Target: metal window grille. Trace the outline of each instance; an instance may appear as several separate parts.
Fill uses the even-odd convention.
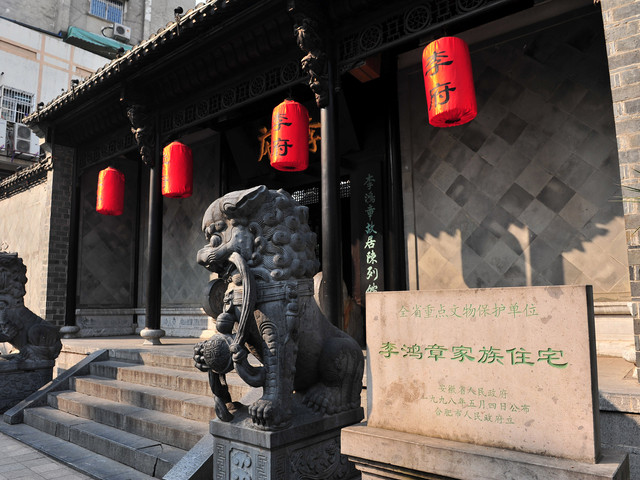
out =
[[[306,189],[294,191],[292,194],[293,199],[297,201],[303,205],[311,205],[316,204],[320,202],[320,191],[319,187],[312,187]]]
[[[15,89],[3,85],[0,89],[0,118],[13,122],[22,123],[24,117],[30,114],[32,109],[33,94]]]
[[[90,5],[90,14],[91,14],[115,23],[122,23],[124,11],[124,3],[116,0],[91,0]]]
[[[294,200],[298,201],[300,204],[308,206],[320,203],[320,187],[315,186],[304,189],[296,190],[291,194]],[[339,191],[340,198],[351,198],[351,185],[350,180],[340,180]]]
[[[340,198],[350,198],[351,196],[351,185],[350,180],[341,180],[340,183],[339,190]]]

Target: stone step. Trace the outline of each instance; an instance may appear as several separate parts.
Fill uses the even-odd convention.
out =
[[[195,395],[212,396],[208,380],[208,375],[193,368],[192,371],[179,371],[172,369],[109,360],[102,362],[96,362],[91,365],[91,375],[119,380],[124,382],[161,388]],[[226,376],[230,392],[234,400],[241,398],[252,389],[234,373]]]
[[[215,417],[214,396],[210,393],[206,396],[193,394],[156,387],[135,384],[114,379],[89,375],[89,376],[71,378],[70,389],[80,393],[116,402],[145,408],[201,422],[207,422]]]
[[[162,349],[150,351],[149,349],[114,349],[109,351],[109,359],[123,362],[141,364],[149,366],[179,370],[188,372],[197,371],[194,366],[193,353],[193,347],[190,345],[188,349],[166,345]]]
[[[87,449],[43,432],[38,429],[24,423],[12,425],[0,422],[0,431],[37,450],[73,469],[93,478],[101,480],[153,480],[153,477],[128,466]],[[7,478],[11,478],[11,472],[2,472]]]
[[[178,448],[126,432],[48,407],[29,408],[25,413],[25,423],[46,433],[52,435],[106,457],[117,461],[153,477],[161,478],[188,452]]]
[[[68,413],[150,439],[158,441],[181,449],[188,450],[194,446],[204,435],[208,434],[208,423],[191,420],[133,405],[124,404],[72,391],[49,393],[48,404],[52,407]]]

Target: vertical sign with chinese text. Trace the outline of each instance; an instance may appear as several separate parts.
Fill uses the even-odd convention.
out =
[[[382,190],[380,170],[377,164],[373,164],[352,177],[352,194],[354,211],[352,211],[353,225],[355,236],[358,240],[357,245],[358,250],[355,256],[359,259],[359,271],[356,271],[355,292],[356,301],[361,304],[367,293],[380,291],[384,290],[383,221],[383,213]]]

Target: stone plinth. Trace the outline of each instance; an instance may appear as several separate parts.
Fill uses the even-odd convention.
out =
[[[213,436],[213,479],[218,480],[228,480],[240,478],[250,478],[256,480],[291,480],[303,478],[330,480],[346,480],[358,477],[357,470],[340,451],[340,429],[362,421],[364,411],[360,408],[333,415],[323,415],[315,414],[296,401],[296,409],[292,425],[288,428],[277,431],[260,431],[253,425],[245,406],[237,412],[233,421],[226,424],[217,419],[210,422],[210,431]]]
[[[79,327],[78,337],[117,336],[134,334],[135,330],[134,321],[134,313],[133,309],[124,308],[122,309],[76,309],[76,326]]]
[[[596,339],[597,355],[604,356],[621,357],[630,362],[635,363],[635,351],[633,317],[631,307],[631,302],[595,302],[594,305],[596,333]]]
[[[2,413],[26,398],[38,390],[52,380],[54,361],[25,361],[17,362],[0,360],[0,413]]]
[[[161,328],[166,332],[166,336],[173,337],[182,337],[207,338],[216,333],[215,326],[215,320],[207,316],[202,307],[167,307],[163,306],[161,313]],[[136,315],[137,322],[135,326],[138,334],[145,326],[146,313],[144,308],[136,308],[134,311]]]
[[[341,449],[362,473],[362,480],[379,480],[383,479],[404,480],[432,479],[445,480],[453,479],[462,480],[624,480],[630,479],[628,457],[625,453],[603,450],[599,463],[595,464],[469,444],[359,425],[342,429]]]
[[[579,480],[630,479],[628,454],[601,449],[595,350],[592,290],[590,286],[554,286],[547,287],[507,288],[372,293],[367,296],[368,391],[369,424],[345,428],[342,432],[342,450],[362,473],[362,480],[448,479],[467,480]]]
[[[75,338],[80,330],[80,327],[74,325],[72,326],[68,326],[66,325],[60,328],[60,332],[61,338],[67,339],[74,338]]]

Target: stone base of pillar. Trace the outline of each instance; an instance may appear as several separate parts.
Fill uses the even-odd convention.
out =
[[[570,460],[463,443],[361,425],[344,428],[342,432],[342,452],[353,462],[362,473],[362,480],[423,480],[427,479],[452,480],[498,479],[537,479],[628,480],[630,476],[628,455],[624,452],[604,449],[598,463],[594,464]]]
[[[142,345],[161,345],[160,338],[165,336],[165,331],[161,329],[152,329],[146,328],[140,331],[140,336],[145,339]]]
[[[361,408],[333,415],[322,415],[312,412],[297,400],[291,427],[276,431],[264,431],[256,428],[248,415],[246,405],[237,411],[232,422],[223,422],[217,419],[210,422],[210,431],[213,436],[213,478],[223,480],[242,478],[250,478],[258,480],[292,480],[301,478],[331,480],[347,480],[359,478],[357,470],[340,452],[340,432],[343,427],[360,422],[364,416]]]
[[[76,335],[81,338],[89,337],[118,336],[131,335],[135,333],[134,324],[134,309],[128,308],[84,308],[76,310],[75,325],[81,329]]]
[[[66,339],[75,338],[80,330],[80,326],[64,326],[60,328],[60,332],[61,338]]]

